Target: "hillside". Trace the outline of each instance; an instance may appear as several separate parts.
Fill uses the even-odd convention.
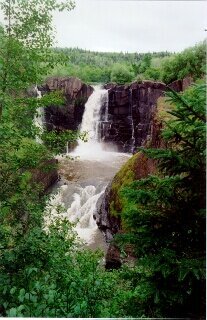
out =
[[[198,44],[179,53],[162,52],[144,53],[130,53],[100,52],[96,52],[75,48],[56,48],[55,52],[63,54],[65,57],[65,65],[59,64],[52,70],[49,73],[49,75],[60,76],[74,76],[80,78],[83,82],[90,83],[103,83],[114,82],[120,84],[129,83],[135,80],[157,80],[169,83],[177,79],[182,79],[190,74],[195,79],[200,78],[205,71],[205,42]]]

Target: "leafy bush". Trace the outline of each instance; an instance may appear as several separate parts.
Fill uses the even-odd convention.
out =
[[[123,84],[131,82],[134,76],[134,75],[127,67],[127,66],[119,64],[115,64],[112,68],[111,75],[111,82],[114,82],[118,84]]]
[[[188,76],[192,76],[194,80],[201,78],[205,74],[206,58],[206,47],[205,42],[203,43],[187,49],[182,52],[165,59],[165,60],[161,66],[161,73],[162,71],[161,77],[163,82],[168,83],[175,81],[173,80],[182,79]]]
[[[149,69],[148,67],[144,73],[144,78],[148,80],[154,80],[156,81],[160,79],[160,70],[157,68],[150,67]]]

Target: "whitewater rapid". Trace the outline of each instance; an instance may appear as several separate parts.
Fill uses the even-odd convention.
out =
[[[61,179],[57,186],[56,194],[52,196],[45,211],[50,211],[50,218],[46,220],[46,224],[50,224],[52,220],[58,217],[66,218],[75,225],[74,229],[77,233],[78,237],[88,246],[95,249],[100,248],[105,250],[105,242],[103,236],[97,226],[96,222],[93,218],[97,210],[97,201],[104,192],[107,185],[119,169],[127,160],[131,156],[128,154],[118,153],[110,147],[103,143],[100,138],[99,125],[101,117],[101,107],[106,103],[105,120],[108,119],[108,91],[99,86],[95,86],[94,91],[87,101],[80,129],[81,133],[87,132],[87,142],[78,141],[78,145],[73,152],[68,153],[64,156],[59,156],[59,171]],[[62,207],[61,216],[57,208],[61,206]]]

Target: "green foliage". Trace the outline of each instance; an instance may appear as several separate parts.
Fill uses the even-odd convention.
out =
[[[196,45],[193,47],[185,49],[183,52],[175,54],[170,55],[166,53],[166,55],[161,57],[157,57],[152,54],[145,54],[143,58],[137,63],[132,62],[132,67],[136,76],[138,80],[158,80],[162,81],[167,84],[168,84],[176,80],[186,78],[184,77],[191,76],[195,80],[200,78],[205,75],[206,57],[206,45],[204,41],[203,43]]]
[[[156,53],[154,52],[151,54],[133,53],[97,52],[89,51],[76,48],[56,48],[55,50],[60,53],[64,53],[68,56],[68,60],[65,66],[57,65],[52,71],[52,75],[63,76],[75,76],[79,78],[84,82],[89,83],[106,83],[111,81],[111,73],[114,65],[118,64],[123,66],[123,68],[127,68],[130,72],[136,75],[139,73],[137,68],[139,68],[140,64],[147,66],[150,63],[146,60],[161,59],[170,54],[167,52],[160,52]]]
[[[87,141],[87,133],[80,133],[76,131],[68,130],[60,131],[60,132],[52,130],[53,131],[48,132],[44,132],[41,136],[41,137],[45,143],[49,150],[55,154],[59,154],[65,152],[66,147],[67,143],[69,146],[73,143],[77,142],[78,138],[84,141]]]
[[[166,59],[161,66],[162,73],[161,76],[162,81],[168,84],[173,81],[178,79],[182,79],[187,76],[191,76],[195,80],[200,78],[205,75],[206,63],[206,46],[205,42],[197,45],[191,48],[189,48],[180,53],[174,55]]]
[[[63,10],[64,6],[54,0],[25,1],[21,0],[1,1],[1,6],[5,16],[7,23],[4,29],[0,28],[0,36],[2,40],[0,44],[0,137],[0,253],[0,316],[7,317],[117,317],[126,315],[121,302],[128,289],[127,281],[124,287],[118,277],[117,272],[106,273],[103,267],[102,255],[88,250],[80,244],[69,220],[61,218],[61,208],[57,209],[57,220],[47,216],[47,198],[43,194],[43,187],[35,182],[35,173],[41,169],[48,173],[51,168],[50,161],[53,154],[58,152],[66,142],[76,140],[79,133],[67,131],[62,134],[51,133],[42,135],[35,126],[33,120],[38,108],[53,104],[62,104],[63,100],[60,93],[47,95],[39,99],[28,97],[26,90],[33,84],[39,81],[48,68],[58,63],[51,48],[52,40],[51,26],[52,10],[57,9]],[[37,136],[47,141],[47,146],[36,142]],[[49,219],[50,225],[46,225]],[[67,2],[70,9],[71,4]],[[85,139],[85,133],[82,138]]]
[[[0,293],[0,304],[3,308],[3,315],[7,316],[26,317],[108,317],[122,314],[117,307],[115,311],[111,300],[116,299],[115,293],[120,294],[122,288],[116,289],[117,283],[117,272],[106,273],[101,264],[102,256],[99,252],[94,253],[86,249],[82,249],[76,240],[76,236],[67,220],[56,220],[47,233],[37,226],[28,234],[24,235],[18,245],[14,248],[4,249],[1,258],[1,262],[4,261],[4,267],[1,271]]]
[[[138,53],[119,53],[95,52],[74,48],[56,48],[54,52],[61,53],[65,53],[68,57],[65,66],[58,65],[53,69],[52,74],[62,76],[75,76],[87,83],[94,83],[98,82],[105,83],[112,81],[112,73],[114,68],[117,69],[116,65],[120,65],[120,73],[122,73],[121,68],[126,70],[122,72],[129,74],[126,77],[126,82],[131,81],[134,79],[145,80],[157,80],[162,81],[168,84],[173,81],[178,79],[182,79],[189,75],[196,79],[201,78],[205,72],[205,43],[201,43],[178,54],[172,54],[168,52]],[[122,78],[120,83],[123,84]]]
[[[163,131],[163,137],[168,143],[168,149],[143,149],[144,153],[151,158],[157,159],[159,168],[160,174],[136,181],[123,189],[122,195],[128,203],[128,209],[125,205],[122,215],[129,232],[125,237],[126,243],[130,243],[134,246],[134,250],[137,257],[137,266],[131,271],[127,270],[123,277],[131,279],[134,289],[134,295],[130,300],[130,306],[133,310],[129,315],[136,316],[137,308],[148,317],[201,317],[205,311],[205,301],[204,297],[205,287],[205,88],[204,84],[198,84],[180,95],[171,90],[168,94],[169,100],[176,106],[171,113],[174,116],[172,120],[166,123],[166,127]],[[121,242],[125,240],[122,235]]]
[[[2,67],[0,70],[0,88],[7,92],[19,89],[24,89],[26,84],[28,86],[32,83],[38,83],[43,75],[48,70],[63,59],[62,55],[58,55],[51,49],[53,42],[53,31],[52,23],[53,11],[57,10],[61,11],[65,9],[70,10],[74,7],[73,1],[58,2],[55,0],[40,1],[30,0],[25,1],[23,0],[5,1],[1,0],[0,5],[5,18],[4,32],[1,33],[1,43],[0,47],[1,51],[0,60],[0,64]]]
[[[160,69],[151,67],[149,67],[149,69],[148,67],[144,73],[144,78],[150,80],[154,80],[156,81],[160,79]]]
[[[114,82],[118,84],[123,84],[131,82],[134,76],[132,72],[126,66],[119,64],[114,64],[113,68],[112,66],[111,77],[111,82]]]
[[[204,170],[203,153],[204,138],[203,113],[201,106],[203,99],[203,86],[197,87],[180,97],[174,93],[171,98],[178,106],[177,113],[172,113],[179,121],[170,123],[169,129],[163,132],[170,145],[169,151],[162,150],[158,153],[149,150],[160,162],[163,176],[149,178],[135,183],[133,189],[127,188],[124,203],[126,222],[133,232],[126,237],[134,244],[139,263],[132,269],[125,267],[120,271],[104,272],[102,255],[85,249],[78,240],[73,228],[67,219],[62,218],[61,207],[57,207],[57,219],[49,217],[47,197],[42,195],[42,186],[35,182],[34,172],[39,169],[50,170],[51,165],[45,165],[66,143],[76,140],[79,133],[71,132],[42,134],[34,125],[33,120],[38,108],[53,104],[62,104],[61,94],[45,95],[42,99],[28,98],[26,89],[39,81],[53,68],[60,65],[60,61],[69,62],[62,55],[66,50],[53,50],[52,12],[56,10],[71,9],[73,5],[71,1],[61,2],[53,0],[23,0],[5,1],[1,0],[1,8],[5,18],[5,26],[0,29],[0,187],[0,315],[6,317],[96,317],[155,316],[172,315],[175,308],[177,314],[183,315],[187,304],[193,305],[192,301],[203,284],[202,240],[203,236],[203,198],[204,188],[203,174]],[[104,79],[109,79],[112,65],[123,61],[122,72],[116,74],[118,81],[124,83],[132,79],[131,67],[132,61],[139,62],[142,55],[134,54],[103,54],[97,55],[79,50],[80,55],[76,57],[76,51],[70,50],[71,59],[76,67],[76,61],[83,55],[88,61],[82,65],[77,63],[88,81]],[[124,184],[131,181],[133,173],[122,174],[120,179]],[[144,58],[144,72],[151,67],[151,56]],[[46,141],[46,145],[36,143],[37,136]],[[94,58],[98,63],[92,68]],[[105,65],[106,55],[110,62]]]

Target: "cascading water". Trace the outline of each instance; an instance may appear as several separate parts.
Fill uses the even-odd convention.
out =
[[[131,146],[131,151],[133,154],[135,147],[135,135],[134,124],[133,120],[132,105],[132,89],[130,89],[130,101],[131,117],[131,121],[132,131]]]
[[[59,188],[58,193],[50,199],[46,209],[45,222],[46,227],[56,220],[54,219],[67,218],[70,222],[75,224],[74,230],[76,231],[79,238],[89,245],[92,244],[97,236],[98,228],[95,221],[93,217],[96,211],[96,207],[97,201],[101,195],[105,191],[103,190],[97,193],[97,190],[95,186],[91,185],[84,187],[77,186],[75,192],[72,196],[72,202],[68,208],[66,204],[68,195],[68,185],[64,185]],[[62,213],[59,212],[60,207],[62,207]]]
[[[105,118],[109,117],[106,113],[108,114],[108,90],[104,89],[103,90],[100,85],[98,86],[94,86],[94,91],[90,97],[85,105],[85,111],[83,115],[82,123],[80,129],[81,133],[87,132],[87,142],[80,140],[78,142],[78,147],[69,155],[74,156],[80,156],[81,159],[88,159],[86,160],[98,159],[107,157],[107,153],[105,152],[103,143],[101,143],[100,138],[100,129],[101,109],[104,104],[106,104]]]
[[[48,204],[46,218],[45,224],[52,223],[53,219],[59,218],[63,217],[76,224],[75,229],[79,237],[88,245],[92,248],[100,247],[104,249],[105,244],[102,236],[93,217],[96,213],[97,209],[97,202],[110,180],[121,166],[128,158],[131,155],[120,153],[105,151],[104,146],[100,138],[100,133],[101,113],[103,105],[105,105],[105,110],[104,121],[108,121],[108,91],[99,86],[95,86],[94,91],[87,101],[80,129],[80,133],[87,132],[88,136],[87,143],[79,139],[77,148],[67,155],[74,157],[72,161],[69,157],[59,157],[60,169],[60,174],[63,180],[59,182],[58,193],[52,197]],[[57,208],[62,204],[64,208],[62,215],[59,214]]]
[[[37,113],[36,113],[33,121],[34,125],[38,128],[39,133],[42,134],[44,129],[43,130],[44,122],[44,108],[42,107],[38,108],[37,109]],[[41,91],[38,90],[37,85],[35,88],[35,91],[37,95],[37,99],[41,99],[42,95],[41,96]],[[36,136],[36,142],[42,144],[43,142],[41,138],[37,135]]]

